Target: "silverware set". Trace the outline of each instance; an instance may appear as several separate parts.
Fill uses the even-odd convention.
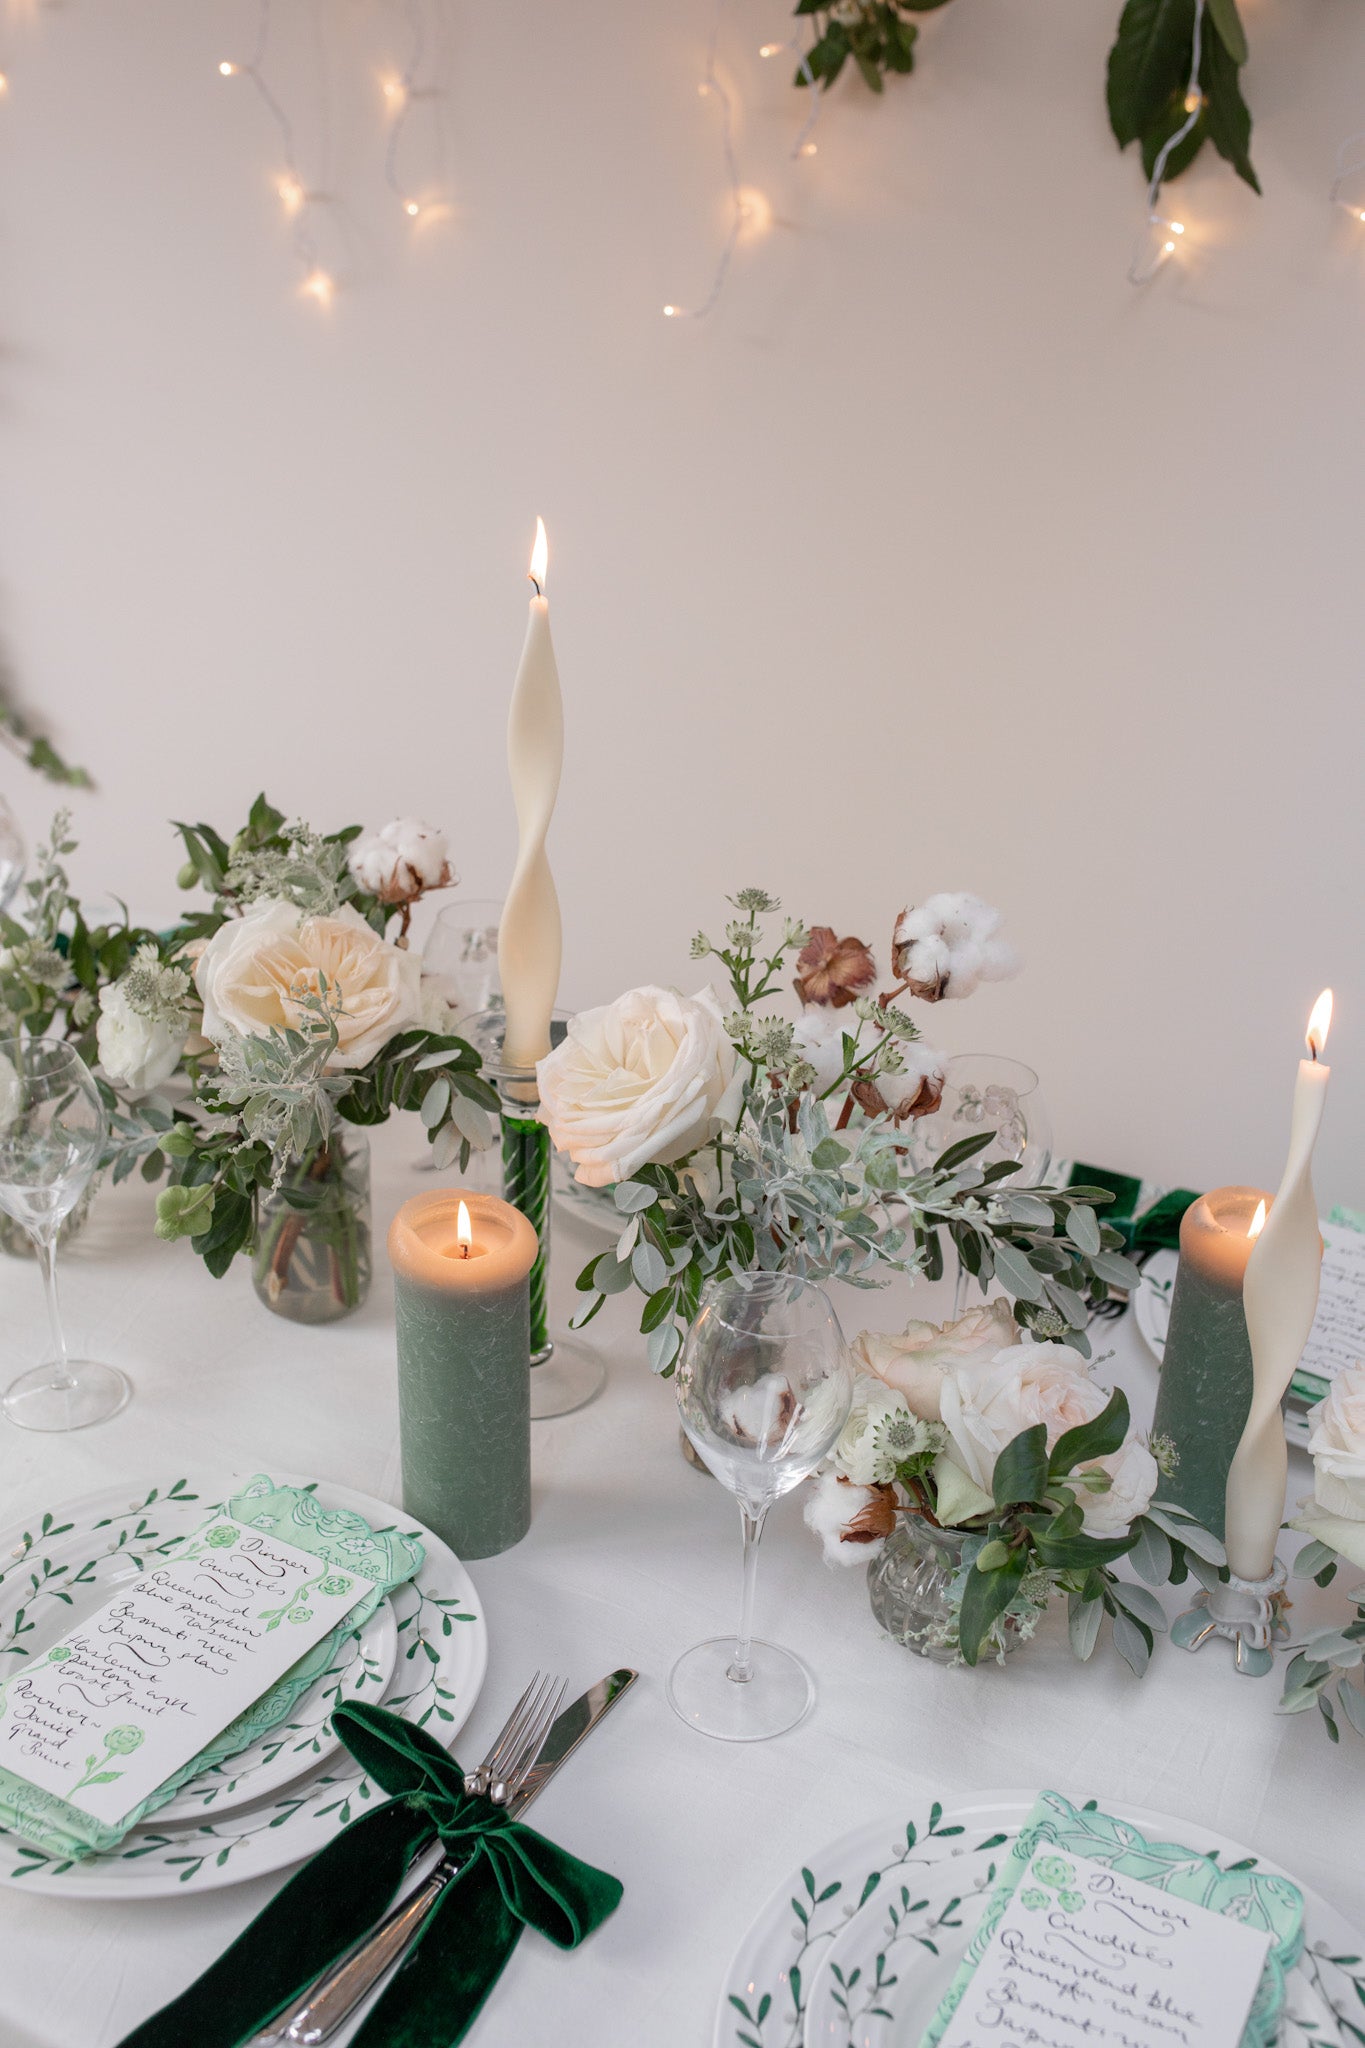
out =
[[[463,1778],[466,1793],[485,1796],[517,1818],[637,1677],[636,1671],[623,1667],[604,1678],[564,1709],[565,1681],[535,1673],[480,1764]],[[447,1851],[419,1886],[397,1903],[379,1923],[250,2043],[248,2048],[317,2048],[332,2037],[382,1979],[412,1948],[422,1927],[464,1863]]]

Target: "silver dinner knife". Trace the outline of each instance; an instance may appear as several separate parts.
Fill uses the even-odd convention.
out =
[[[313,2048],[331,2038],[391,1968],[410,1951],[422,1926],[463,1865],[445,1855],[424,1881],[302,1994],[301,1998],[254,2038],[248,2048]],[[519,1816],[637,1678],[637,1671],[623,1667],[603,1678],[559,1714],[551,1727],[534,1764],[506,1810],[513,1819]]]

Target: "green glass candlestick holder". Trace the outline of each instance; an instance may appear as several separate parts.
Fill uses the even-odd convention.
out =
[[[605,1383],[606,1369],[602,1356],[581,1339],[560,1330],[552,1336],[549,1297],[551,1230],[551,1167],[553,1151],[549,1133],[538,1117],[539,1100],[535,1069],[507,1063],[502,1052],[506,1013],[494,1008],[461,1021],[460,1030],[480,1052],[485,1074],[497,1089],[501,1101],[502,1190],[504,1199],[524,1215],[538,1234],[539,1252],[530,1274],[530,1324],[531,1414],[533,1421],[571,1413],[593,1401]],[[552,1043],[558,1043],[567,1027],[567,1015],[557,1012],[552,1023]]]

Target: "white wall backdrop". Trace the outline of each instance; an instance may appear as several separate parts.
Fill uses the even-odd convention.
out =
[[[343,280],[330,312],[298,298],[273,130],[248,84],[216,69],[251,49],[251,0],[66,0],[8,16],[0,147],[0,643],[21,695],[100,782],[77,802],[79,880],[156,919],[175,908],[169,814],[234,824],[258,786],[319,824],[416,811],[449,825],[469,894],[498,893],[514,848],[501,747],[535,513],[545,514],[569,745],[553,854],[566,914],[565,1000],[582,1005],[644,978],[689,980],[688,934],[747,881],[882,946],[901,903],[939,887],[970,886],[1005,905],[1028,972],[932,1019],[950,1048],[1012,1051],[1038,1065],[1067,1151],[1186,1183],[1277,1180],[1304,1017],[1322,983],[1339,992],[1322,1195],[1365,1203],[1360,519],[1365,478],[1365,230],[1325,203],[1337,141],[1365,122],[1365,19],[1356,0],[1245,0],[1260,202],[1211,156],[1175,188],[1189,231],[1175,264],[1139,293],[1125,281],[1142,180],[1107,135],[1101,86],[1119,0],[960,0],[924,21],[921,69],[877,102],[851,77],[830,98],[813,161],[789,160],[802,104],[756,46],[787,28],[786,0],[729,0],[722,46],[745,178],[771,203],[709,321],[664,321],[662,303],[703,298],[727,220],[716,108],[697,96],[711,0],[447,1],[441,59],[450,217],[414,227],[384,184],[379,68],[403,60],[403,9],[360,0],[277,0],[271,79],[296,124],[304,179],[330,194],[327,258]],[[51,798],[15,765],[3,787],[35,834]],[[414,183],[428,175],[413,121]]]

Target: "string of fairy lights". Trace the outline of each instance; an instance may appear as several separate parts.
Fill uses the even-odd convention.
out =
[[[254,40],[247,55],[224,55],[216,66],[223,81],[248,84],[274,131],[274,188],[288,228],[301,295],[323,309],[332,307],[339,288],[337,272],[322,261],[319,227],[332,200],[303,174],[295,124],[268,69],[276,0],[256,0]],[[450,213],[441,178],[416,184],[408,174],[414,113],[425,106],[430,112],[438,157],[442,91],[439,75],[439,0],[400,0],[406,46],[403,62],[376,75],[386,127],[383,166],[384,185],[407,220],[416,225]],[[724,294],[741,240],[771,223],[771,206],[762,192],[744,183],[737,150],[737,93],[722,71],[719,51],[729,0],[714,0],[697,94],[716,109],[726,198],[726,226],[705,294],[692,306],[670,301],[661,310],[669,321],[702,321],[713,312]],[[1197,125],[1207,105],[1200,82],[1209,0],[1195,0],[1190,68],[1183,103],[1184,118],[1158,151],[1148,180],[1143,221],[1126,275],[1134,286],[1146,285],[1180,248],[1187,234],[1186,223],[1162,211],[1161,195],[1169,162]],[[824,81],[815,76],[798,36],[758,45],[761,60],[792,59],[807,92],[806,110],[789,149],[792,159],[811,159],[819,152],[815,134],[827,97]],[[1330,203],[1365,224],[1365,128],[1341,143],[1328,196]],[[0,103],[11,94],[11,71],[0,62]]]

